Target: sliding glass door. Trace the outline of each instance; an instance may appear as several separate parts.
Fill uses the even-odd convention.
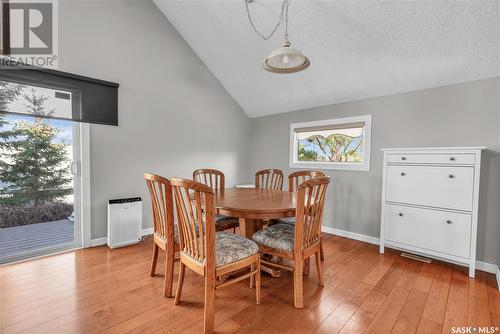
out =
[[[81,179],[77,159],[80,155],[80,124],[69,120],[57,119],[71,114],[74,96],[72,92],[42,87],[0,81],[0,111],[7,110],[15,113],[0,113],[0,263],[4,263],[63,250],[79,247],[81,243],[80,200]]]

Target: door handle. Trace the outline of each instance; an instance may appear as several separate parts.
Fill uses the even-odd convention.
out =
[[[71,173],[74,175],[78,175],[79,168],[78,163],[77,161],[73,161],[71,164]]]

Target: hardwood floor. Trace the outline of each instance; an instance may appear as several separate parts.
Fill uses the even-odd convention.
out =
[[[312,265],[310,275],[304,279],[304,310],[293,309],[293,276],[287,272],[278,280],[262,274],[262,304],[255,306],[255,291],[248,288],[248,282],[244,281],[217,292],[215,330],[220,333],[415,333],[450,333],[451,326],[500,326],[500,296],[494,275],[478,271],[476,280],[469,279],[465,268],[434,261],[430,265],[401,257],[395,252],[389,251],[384,255],[380,255],[376,246],[349,239],[327,235],[324,239],[325,260],[324,264],[325,288],[318,287],[316,273]],[[106,247],[86,249],[1,267],[0,333],[201,333],[203,326],[203,278],[186,270],[182,302],[174,307],[173,298],[162,298],[163,276],[148,277],[148,273],[152,247],[151,239],[136,245],[111,251]],[[160,255],[157,272],[163,272],[164,260]],[[179,264],[175,264],[175,282]]]

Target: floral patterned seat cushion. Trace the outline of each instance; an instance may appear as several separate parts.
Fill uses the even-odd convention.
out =
[[[237,261],[242,260],[258,253],[259,249],[256,243],[248,239],[232,233],[224,232],[216,232],[215,235],[216,261],[216,267],[221,267]],[[189,256],[186,252],[185,254]]]
[[[279,222],[288,224],[295,225],[296,218],[294,217],[286,217],[288,218],[283,218],[279,219]]]
[[[236,234],[225,232],[215,232],[216,246],[216,266],[219,267],[244,259],[258,253],[259,249],[256,243],[253,241],[243,237]]]
[[[293,251],[294,245],[294,236],[295,226],[291,224],[285,223],[280,223],[268,227],[255,233],[252,238],[256,243],[269,247],[289,252]]]

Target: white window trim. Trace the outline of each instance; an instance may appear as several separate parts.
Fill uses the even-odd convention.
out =
[[[369,171],[370,167],[371,137],[371,125],[372,115],[364,115],[362,116],[350,117],[297,123],[291,123],[290,126],[289,161],[289,168],[314,169],[350,170],[355,171]],[[350,123],[355,123],[357,122],[363,122],[365,125],[363,163],[330,162],[300,162],[296,161],[295,151],[297,150],[295,138],[295,128],[303,128]]]

